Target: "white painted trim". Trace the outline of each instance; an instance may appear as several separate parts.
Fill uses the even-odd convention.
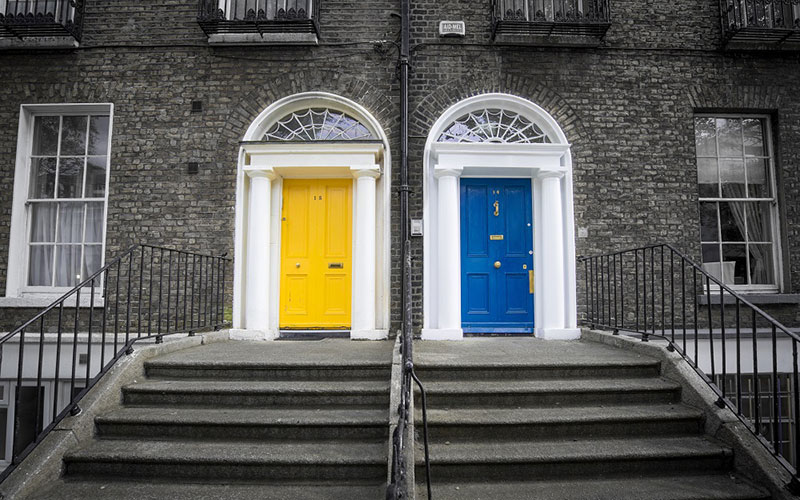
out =
[[[422,339],[456,339],[464,337],[460,330],[450,325],[439,325],[441,300],[438,286],[442,282],[438,267],[441,260],[436,235],[440,233],[437,221],[442,208],[438,206],[438,184],[439,172],[460,170],[460,177],[502,177],[531,179],[533,200],[533,231],[535,282],[535,330],[537,337],[566,339],[578,338],[577,320],[572,169],[570,146],[565,134],[553,117],[538,105],[514,95],[494,93],[474,96],[457,103],[444,112],[432,127],[424,151],[423,200],[424,226],[423,314],[424,318]],[[545,144],[440,143],[436,140],[454,120],[469,112],[477,111],[486,108],[502,108],[519,114],[539,125],[552,142]],[[556,212],[561,214],[561,220],[556,227],[550,226],[563,246],[561,269],[549,273],[560,281],[562,291],[555,318],[543,300],[543,290],[549,289],[540,271],[546,268],[541,256],[546,240],[542,235],[542,178],[553,176],[560,177],[560,206]],[[460,238],[454,246],[449,244],[447,260],[460,258]],[[460,316],[460,288],[452,291],[452,281],[447,281],[450,298],[455,298]],[[453,308],[452,300],[448,300],[449,307]]]
[[[262,112],[249,127],[241,144],[237,177],[234,264],[233,328],[248,331],[244,301],[247,286],[245,269],[248,258],[246,243],[247,208],[250,204],[250,176],[257,171],[271,170],[277,176],[271,183],[271,192],[269,252],[269,323],[266,329],[260,328],[259,338],[277,338],[279,329],[280,287],[280,217],[282,202],[282,178],[354,178],[353,208],[354,243],[356,239],[358,187],[355,177],[364,175],[364,171],[373,171],[372,177],[376,177],[375,202],[375,287],[374,300],[375,324],[373,328],[352,329],[350,338],[387,338],[390,322],[389,304],[391,276],[390,247],[391,161],[387,136],[377,121],[365,108],[343,97],[321,92],[311,92],[291,96],[278,100]],[[308,143],[292,142],[262,142],[263,135],[274,123],[288,114],[310,107],[324,107],[344,112],[358,120],[368,128],[379,141],[357,141]],[[352,318],[355,322],[355,299]],[[357,277],[354,269],[353,284]]]
[[[43,308],[48,306],[61,297],[61,294],[28,294],[20,297],[0,297],[0,308]],[[91,306],[91,297],[84,294],[80,296],[80,302],[79,306],[87,308]],[[94,297],[94,308],[103,307],[105,299],[101,296]],[[71,296],[64,301],[64,307],[75,307],[75,296]]]
[[[114,119],[114,103],[82,104],[58,103],[56,104],[21,104],[20,110],[13,194],[11,224],[8,247],[9,251],[5,298],[20,298],[51,297],[59,292],[63,293],[71,288],[43,287],[28,287],[26,283],[28,263],[28,234],[29,230],[26,204],[28,197],[30,178],[30,154],[32,143],[34,116],[61,115],[75,115],[107,113],[109,117],[109,129],[106,170],[106,181],[104,201],[104,216],[102,234],[101,266],[105,264],[105,259],[109,190],[111,173],[110,164]]]
[[[208,44],[214,46],[243,46],[266,45],[318,45],[318,39],[316,33],[265,33],[261,34],[255,33],[223,33],[221,34],[213,34],[208,37]]]

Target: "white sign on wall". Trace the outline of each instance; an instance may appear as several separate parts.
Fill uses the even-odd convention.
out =
[[[464,21],[440,21],[439,28],[439,32],[440,36],[465,36],[466,30]]]

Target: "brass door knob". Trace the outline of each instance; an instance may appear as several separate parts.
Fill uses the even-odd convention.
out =
[[[499,269],[501,266],[501,262],[499,261],[497,261],[494,263],[494,267],[497,269]]]
[[[300,263],[296,263],[296,268],[300,268],[301,264]]]

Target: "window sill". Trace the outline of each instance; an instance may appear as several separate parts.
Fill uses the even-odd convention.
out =
[[[17,38],[0,38],[0,50],[13,49],[73,49],[79,47],[79,43],[71,36],[51,36],[49,37],[26,37],[21,39]]]
[[[61,295],[42,294],[38,295],[26,295],[18,297],[0,297],[0,308],[33,308],[42,309],[50,305],[58,299]],[[79,307],[86,308],[90,307],[91,297],[84,294],[81,295]],[[103,307],[105,299],[101,296],[95,296],[94,301],[95,307]],[[64,303],[65,307],[75,307],[75,297],[72,296],[66,299]]]
[[[752,293],[740,292],[743,297],[754,305],[787,305],[800,304],[800,294],[764,293]],[[719,292],[712,292],[710,301],[711,305],[720,305],[720,299]],[[726,293],[724,297],[724,305],[735,305],[736,301],[734,297]],[[704,294],[697,296],[698,304],[705,305],[709,304],[708,296]]]
[[[316,33],[290,33],[266,33],[260,34],[256,33],[220,34],[214,34],[210,35],[208,41],[211,46],[241,46],[264,45],[319,45]]]

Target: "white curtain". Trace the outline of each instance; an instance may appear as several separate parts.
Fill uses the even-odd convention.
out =
[[[747,241],[771,241],[771,237],[767,232],[769,228],[765,227],[765,223],[761,215],[761,210],[756,203],[748,202],[730,202],[729,206],[737,227]],[[752,284],[770,284],[774,281],[770,278],[771,268],[769,256],[766,250],[770,248],[765,245],[747,245],[750,253],[750,267],[747,271],[750,275]],[[726,197],[737,198],[746,198],[744,185],[738,184],[723,184],[723,192]]]
[[[56,229],[56,205],[52,203],[33,203],[31,207],[31,241],[35,243],[50,242],[54,241]],[[53,245],[31,245],[29,263],[29,286],[52,286],[53,257]]]

